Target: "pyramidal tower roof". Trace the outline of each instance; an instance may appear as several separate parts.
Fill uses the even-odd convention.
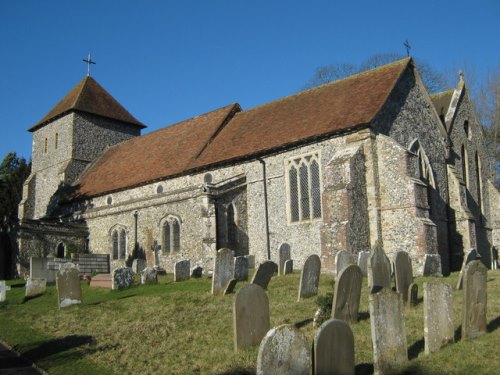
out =
[[[73,111],[88,113],[116,120],[134,125],[142,129],[147,127],[135,118],[120,104],[95,80],[91,76],[86,76],[46,115],[35,125],[28,130],[32,132],[42,127],[49,122],[65,115]]]

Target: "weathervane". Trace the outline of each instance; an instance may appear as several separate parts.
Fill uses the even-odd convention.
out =
[[[407,55],[408,57],[410,56],[410,52],[411,46],[408,41],[408,40],[407,38],[404,44],[404,45],[406,48]]]
[[[96,64],[96,62],[92,61],[91,56],[91,55],[89,52],[87,59],[83,59],[83,61],[87,63],[87,76],[90,76],[90,65],[92,64]]]

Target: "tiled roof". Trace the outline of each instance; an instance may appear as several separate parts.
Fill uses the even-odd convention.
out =
[[[100,85],[91,76],[86,76],[46,115],[35,125],[28,130],[32,132],[49,122],[72,111],[77,111],[89,113],[131,124],[144,129],[146,126],[136,119],[122,106]]]
[[[408,58],[375,69],[281,99],[246,111],[241,111],[238,105],[232,105],[122,143],[111,148],[81,177],[76,196],[93,196],[150,182],[156,179],[170,177],[223,163],[259,156],[287,147],[363,126],[368,126],[387,100],[388,96],[412,60]]]
[[[448,90],[448,91],[432,95],[431,98],[433,104],[439,116],[446,116],[447,112],[449,108],[454,91],[455,90]]]

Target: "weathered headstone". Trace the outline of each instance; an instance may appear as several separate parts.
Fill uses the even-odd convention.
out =
[[[412,268],[411,259],[408,253],[404,251],[398,251],[394,258],[394,266],[396,286],[396,290],[402,295],[403,301],[406,304],[408,301],[408,290],[409,286],[413,283],[413,272]]]
[[[248,268],[250,269],[254,269],[255,267],[255,255],[245,255],[245,256],[248,260]]]
[[[336,263],[335,272],[335,276],[337,277],[339,276],[341,271],[346,267],[351,264],[353,264],[353,261],[352,254],[344,250],[339,250],[335,256],[335,265]]]
[[[269,283],[273,275],[277,273],[278,265],[272,261],[266,261],[261,263],[258,268],[253,277],[251,283],[256,284],[260,286],[264,289],[267,289]]]
[[[313,351],[313,375],[319,375],[332,374],[355,375],[354,337],[351,329],[345,321],[334,319],[330,319],[323,323],[314,338]]]
[[[362,272],[363,277],[367,277],[368,273],[368,260],[372,252],[368,251],[362,251],[358,253],[358,257],[357,264],[360,268]]]
[[[238,281],[244,281],[248,280],[248,258],[244,256],[239,256],[234,258],[234,278]]]
[[[464,270],[467,264],[474,260],[476,260],[480,258],[480,256],[476,249],[472,248],[465,254],[461,269],[459,275],[457,283],[456,289],[462,289],[463,282],[463,278]]]
[[[444,346],[454,342],[453,308],[452,299],[453,298],[451,285],[437,281],[431,281],[423,283],[424,307],[424,328],[425,354],[439,351]]]
[[[486,333],[487,287],[487,269],[480,260],[473,260],[466,265],[464,269],[463,282],[463,306],[462,329],[462,339],[473,339]]]
[[[442,272],[441,257],[439,254],[426,254],[424,258],[423,275],[424,276],[442,276]]]
[[[141,273],[141,284],[144,285],[157,284],[158,282],[158,277],[156,269],[153,267],[146,267]]]
[[[234,258],[232,250],[224,248],[217,251],[214,262],[214,268],[212,280],[212,294],[217,295],[222,294],[228,283],[233,277],[234,273]]]
[[[417,305],[418,303],[418,285],[415,283],[411,283],[408,288],[408,305],[411,307],[413,307]]]
[[[194,278],[201,278],[203,274],[203,268],[199,265],[193,268],[192,267],[191,273],[191,277]]]
[[[259,348],[257,362],[257,375],[308,375],[310,366],[310,351],[306,336],[292,325],[283,325],[270,329],[261,342]]]
[[[357,265],[349,265],[340,272],[335,285],[334,297],[332,307],[332,318],[354,323],[358,321],[358,316],[361,293],[362,281],[362,273],[360,269]]]
[[[301,274],[298,297],[299,302],[302,298],[307,298],[315,295],[318,293],[319,277],[320,279],[321,262],[319,256],[315,254],[308,256],[304,264]]]
[[[238,282],[239,281],[235,279],[231,279],[228,283],[223,293],[223,295],[233,294],[231,293],[233,293]]]
[[[113,274],[112,283],[112,290],[116,290],[128,288],[134,284],[134,275],[131,268],[126,267],[122,267],[114,270]]]
[[[235,351],[242,348],[258,345],[262,339],[270,329],[269,305],[268,298],[263,288],[256,284],[250,284],[239,289],[234,298],[233,303],[233,316],[234,338],[234,345]]]
[[[35,279],[39,279],[43,278],[46,279],[48,284],[52,284],[55,283],[57,270],[48,270],[48,264],[49,258],[41,257],[30,257],[30,278]]]
[[[142,272],[147,266],[147,261],[144,259],[134,259],[132,265],[132,271],[137,274]]]
[[[376,293],[382,288],[386,288],[391,289],[391,265],[390,261],[386,255],[380,243],[377,243],[371,255],[368,260],[368,285],[370,289],[371,293]]]
[[[25,293],[25,298],[29,298],[41,295],[45,293],[46,291],[46,286],[47,282],[46,279],[33,279],[29,278],[26,280]]]
[[[80,304],[82,302],[81,287],[79,273],[79,271],[76,265],[72,263],[66,263],[61,265],[59,270],[56,276],[56,283],[58,295],[58,302],[59,308],[62,308],[76,304]]]
[[[6,285],[6,283],[3,279],[1,282],[0,280],[0,302],[2,302],[6,300],[6,292],[11,290],[11,287]]]
[[[284,267],[284,275],[293,273],[293,261],[294,260],[290,259],[286,261]]]
[[[370,294],[370,299],[369,304],[372,342],[373,350],[375,374],[383,374],[390,371],[392,368],[401,364],[408,360],[407,347],[407,340],[405,322],[403,311],[402,299],[398,292],[394,292],[387,288],[382,288],[379,292]]]
[[[279,251],[279,258],[278,267],[279,265],[278,274],[280,275],[284,275],[284,270],[285,262],[290,259],[291,259],[291,252],[290,245],[287,243],[282,243],[279,248],[278,253]]]
[[[174,268],[174,282],[178,282],[188,280],[190,277],[190,270],[191,266],[190,264],[190,260],[182,260],[176,262]]]

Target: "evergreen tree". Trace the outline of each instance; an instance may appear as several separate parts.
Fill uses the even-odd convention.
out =
[[[31,162],[28,163],[24,158],[20,157],[19,158],[15,152],[9,152],[3,160],[0,166],[0,218],[5,218],[8,220],[12,220],[17,218],[18,210],[18,206],[22,198],[23,183],[30,174],[31,166]]]

